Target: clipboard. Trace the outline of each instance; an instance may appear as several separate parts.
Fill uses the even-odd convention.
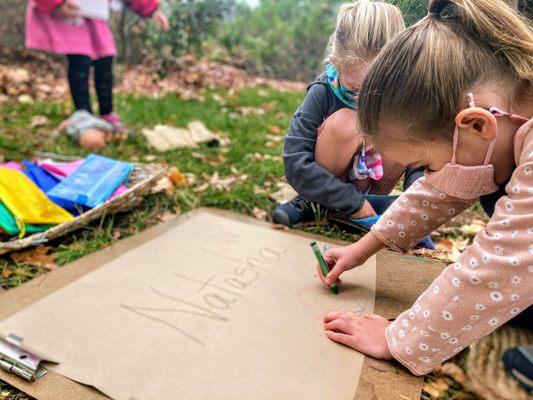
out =
[[[0,321],[12,315],[113,260],[128,251],[148,241],[161,235],[185,221],[196,212],[206,212],[257,225],[270,226],[270,224],[230,212],[210,209],[201,209],[147,230],[139,234],[120,241],[110,247],[85,257],[0,295]],[[378,254],[377,285],[374,312],[389,318],[393,318],[410,306],[445,267],[442,263],[404,255],[385,250]],[[398,398],[419,400],[424,378],[414,376],[398,364],[365,358],[358,387],[354,400],[365,400],[371,398],[379,400]],[[10,373],[0,368],[0,379],[14,386],[38,400],[97,399],[109,399],[105,395],[93,388],[73,381],[50,370],[41,375],[40,379],[27,380],[16,374]],[[301,232],[291,231],[291,233],[313,240],[325,239],[320,236]],[[345,246],[345,242],[327,240]]]
[[[75,0],[80,6],[80,12],[83,17],[103,20],[108,21],[110,12],[110,7],[109,0]]]

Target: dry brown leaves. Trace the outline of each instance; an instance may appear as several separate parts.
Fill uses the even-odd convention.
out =
[[[423,255],[447,262],[455,262],[458,258],[464,249],[468,247],[471,243],[476,234],[483,230],[487,222],[487,218],[483,211],[471,209],[464,212],[448,223],[438,229],[433,235],[436,245],[436,252],[430,252]],[[416,250],[414,254],[420,254],[420,250]]]
[[[447,362],[435,370],[431,375],[427,376],[423,389],[430,395],[432,399],[436,399],[447,398],[461,400],[474,399],[476,397],[466,392],[461,388],[467,381],[466,373],[454,362]]]
[[[49,270],[53,270],[57,268],[57,264],[55,263],[55,259],[53,254],[49,254],[52,249],[51,247],[42,245],[37,246],[37,247],[27,251],[15,253],[10,253],[10,258],[15,262],[20,264],[24,264]]]
[[[60,99],[65,97],[68,93],[68,88],[66,79],[59,79],[64,76],[64,72],[58,75],[58,71],[64,71],[65,67],[49,60],[44,66],[40,61],[36,61],[25,63],[23,67],[15,65],[0,65],[0,102],[10,100],[15,100],[21,103],[31,104],[36,100]]]
[[[117,92],[139,94],[157,98],[169,93],[176,93],[185,99],[192,99],[203,102],[205,98],[198,90],[205,88],[226,88],[232,90],[253,87],[264,87],[281,91],[298,92],[306,90],[304,83],[270,79],[251,76],[244,70],[237,67],[225,64],[203,60],[197,60],[191,56],[185,56],[177,62],[178,70],[165,70],[165,77],[161,77],[156,63],[127,67],[122,73],[118,73],[118,83],[116,88]],[[69,94],[66,76],[66,67],[64,63],[55,58],[36,52],[31,52],[30,60],[20,65],[0,65],[0,102],[13,101],[31,104],[36,100],[67,99]],[[275,107],[273,103],[266,103],[266,110]],[[226,101],[220,98],[222,105]],[[264,96],[269,95],[263,90]]]
[[[248,174],[242,174],[238,171],[234,170],[232,175],[221,177],[217,171],[210,176],[204,173],[202,176],[207,181],[208,185],[216,190],[221,191],[228,191],[232,189],[237,183],[246,181],[248,178]]]
[[[254,207],[252,211],[252,214],[256,219],[261,220],[266,220],[268,214],[267,211],[264,210],[257,207]]]

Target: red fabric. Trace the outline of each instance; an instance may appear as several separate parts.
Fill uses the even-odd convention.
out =
[[[38,10],[44,12],[50,12],[62,4],[64,0],[34,0],[34,2]]]
[[[157,0],[130,0],[127,5],[134,11],[143,17],[148,17],[152,15],[157,9],[159,5]]]

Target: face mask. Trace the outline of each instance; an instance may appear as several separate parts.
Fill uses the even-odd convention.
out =
[[[453,153],[451,161],[438,171],[425,173],[426,178],[434,188],[448,195],[461,199],[468,200],[472,200],[497,191],[499,187],[494,180],[494,166],[489,163],[493,153],[494,148],[496,141],[496,137],[490,144],[483,165],[475,166],[467,166],[456,164],[456,154],[459,136],[459,129],[456,125],[453,140]],[[511,119],[525,123],[528,119],[515,115],[511,115],[492,106],[489,110],[495,117],[507,117]],[[469,107],[473,108],[475,105],[472,92],[468,95]]]
[[[357,110],[357,105],[356,98],[358,95],[358,93],[350,90],[340,82],[340,75],[337,69],[332,64],[328,64],[326,67],[327,82],[328,86],[333,92],[344,104],[350,108]]]

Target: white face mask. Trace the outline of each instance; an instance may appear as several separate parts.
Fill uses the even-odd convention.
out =
[[[496,138],[492,140],[487,151],[483,165],[473,166],[467,166],[456,164],[456,154],[459,136],[459,129],[456,125],[453,140],[453,153],[451,161],[438,171],[434,172],[425,172],[426,179],[438,190],[444,193],[457,198],[467,200],[472,200],[497,191],[499,187],[494,180],[494,166],[490,162],[496,142]],[[528,119],[515,115],[511,115],[492,106],[489,110],[495,117],[507,117],[525,123]],[[468,94],[469,107],[475,107],[472,93]]]

